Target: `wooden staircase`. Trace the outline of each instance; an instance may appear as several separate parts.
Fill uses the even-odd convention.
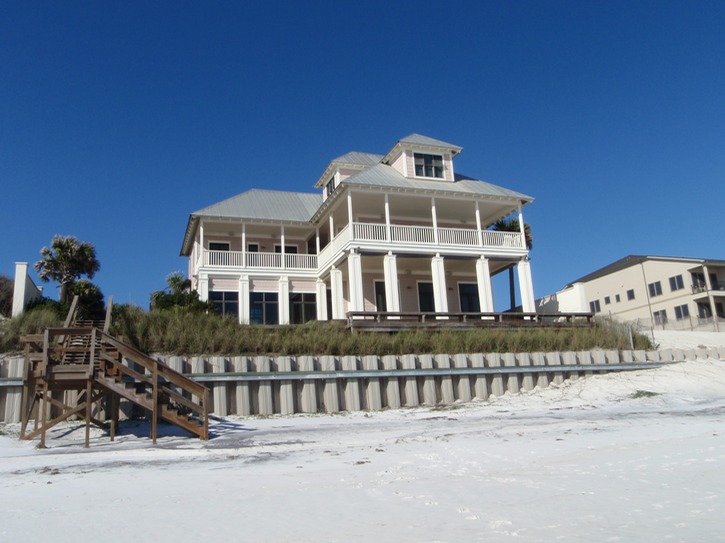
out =
[[[114,441],[117,428],[121,400],[124,399],[142,408],[151,415],[151,438],[155,444],[158,433],[158,421],[162,420],[188,431],[202,439],[208,439],[208,421],[209,393],[208,389],[133,347],[122,342],[109,334],[111,307],[110,297],[105,322],[76,321],[77,297],[75,298],[63,327],[46,329],[42,334],[21,337],[25,347],[25,366],[20,439],[33,439],[40,435],[40,447],[45,447],[46,431],[73,415],[86,418],[85,447],[89,446],[91,424],[105,428],[104,421],[98,420],[105,402],[105,413],[110,413],[110,438]],[[30,420],[34,420],[34,430],[27,432]]]

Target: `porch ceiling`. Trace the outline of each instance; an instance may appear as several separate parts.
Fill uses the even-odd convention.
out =
[[[406,194],[389,194],[389,201],[391,223],[410,222],[432,225],[431,197]],[[452,198],[436,197],[436,214],[439,225],[472,225],[475,229],[476,219],[475,215],[476,203],[470,198]],[[363,222],[383,222],[385,218],[384,195],[379,193],[354,192],[352,196],[354,219]],[[485,228],[497,220],[508,215],[517,209],[516,204],[508,201],[479,201],[479,207],[482,225]]]

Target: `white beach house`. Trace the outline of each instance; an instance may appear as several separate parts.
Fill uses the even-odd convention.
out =
[[[535,311],[530,264],[523,232],[492,231],[490,225],[516,212],[523,228],[522,207],[534,200],[529,196],[456,173],[453,162],[463,148],[415,133],[398,141],[386,155],[352,152],[332,160],[315,184],[322,194],[253,189],[190,214],[180,255],[189,257],[189,277],[202,300],[211,300],[223,314],[236,316],[240,323],[290,324],[312,320],[343,319],[348,311],[426,312],[494,312],[491,276],[516,266],[523,312]]]

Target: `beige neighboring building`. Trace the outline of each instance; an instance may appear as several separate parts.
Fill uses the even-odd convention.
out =
[[[537,300],[537,312],[562,312],[589,311],[642,325],[673,329],[706,329],[725,332],[725,260],[712,260],[696,258],[630,255],[570,283],[562,290],[553,295]]]

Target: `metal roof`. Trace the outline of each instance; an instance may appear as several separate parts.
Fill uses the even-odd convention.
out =
[[[660,256],[634,255],[629,255],[625,257],[607,265],[567,284],[564,288],[568,288],[577,283],[591,281],[647,261],[655,261],[678,262],[689,263],[699,265],[710,263],[714,265],[724,265],[725,261],[721,260],[710,260],[699,258],[682,257]]]
[[[259,220],[271,220],[301,222],[309,222],[321,204],[321,195],[317,193],[304,193],[256,189],[252,189],[235,196],[192,213],[192,217],[197,216],[220,218],[233,218]]]
[[[448,148],[454,150],[456,154],[463,149],[459,146],[455,145],[422,135],[415,133],[404,138],[400,139],[398,143],[405,143],[417,145],[424,145],[428,146]]]
[[[406,189],[413,191],[428,191],[452,193],[458,193],[520,200],[526,203],[532,202],[533,198],[518,192],[462,175],[456,174],[454,182],[406,178],[392,167],[384,164],[378,164],[341,181],[343,185],[374,186],[376,187]]]
[[[382,155],[353,151],[336,158],[331,161],[332,164],[347,164],[367,166],[372,166],[379,163],[382,159],[383,155]]]

